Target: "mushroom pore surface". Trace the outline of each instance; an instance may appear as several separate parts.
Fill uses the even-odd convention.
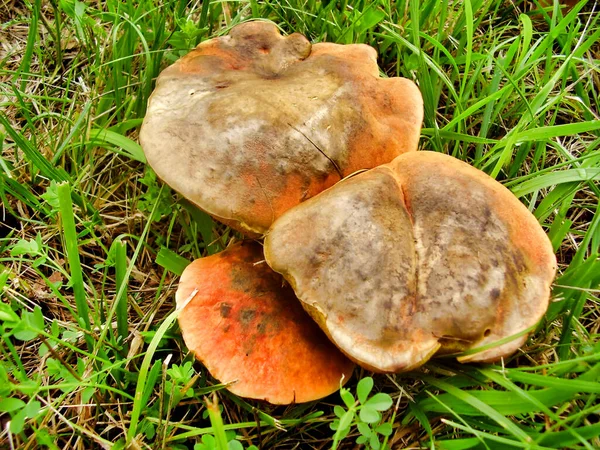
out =
[[[282,37],[274,24],[266,22],[249,22],[234,27],[229,35],[206,41],[160,74],[141,129],[140,140],[149,163],[160,178],[202,209],[236,229],[252,234],[263,234],[284,211],[313,196],[355,171],[387,163],[400,154],[417,148],[423,113],[422,97],[413,82],[403,78],[380,79],[374,49],[365,45],[311,44],[299,33]]]
[[[549,240],[533,216],[507,189],[484,173],[451,157],[433,152],[416,152],[401,155],[391,163],[347,179],[283,215],[274,223],[265,240],[265,256],[270,266],[290,282],[303,305],[339,348],[359,364],[376,371],[393,372],[408,370],[422,364],[436,353],[458,352],[487,345],[516,334],[521,334],[508,342],[458,358],[462,361],[491,361],[513,353],[527,339],[524,331],[539,321],[547,308],[551,283],[555,275],[556,261]]]

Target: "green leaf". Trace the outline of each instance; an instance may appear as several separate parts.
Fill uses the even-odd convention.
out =
[[[28,403],[24,409],[25,413],[28,418],[33,418],[37,417],[40,412],[41,408],[41,404],[38,400],[33,400]]]
[[[375,433],[373,433],[370,438],[369,441],[371,449],[375,450],[379,450],[379,449],[381,446],[378,435]]]
[[[388,394],[384,393],[377,393],[368,400],[365,404],[365,406],[369,406],[371,408],[378,411],[385,411],[391,407],[393,403],[392,398]]]
[[[24,401],[16,398],[6,398],[4,399],[0,399],[0,412],[12,412],[22,408],[26,405]]]
[[[343,401],[348,408],[353,408],[356,402],[355,398],[352,394],[348,389],[342,388],[340,391],[340,395]]]
[[[351,424],[355,416],[355,415],[354,411],[347,411],[341,418],[339,423],[339,427],[338,431],[342,432],[345,430],[349,430]]]
[[[331,430],[333,430],[335,431],[339,429],[339,425],[340,421],[339,419],[334,419],[329,425]],[[342,416],[343,418],[343,415]]]
[[[359,422],[357,425],[358,430],[361,434],[367,438],[372,434],[372,432],[371,428],[368,423],[364,422]]]
[[[3,322],[3,326],[12,327],[20,320],[18,316],[7,303],[0,303],[0,321]]]
[[[32,312],[23,310],[21,320],[15,328],[14,333],[15,338],[24,341],[28,341],[37,337],[40,331],[44,331],[44,319],[40,307],[36,306]]]
[[[0,294],[1,294],[5,287],[8,280],[10,274],[10,270],[1,270],[5,268],[1,264],[0,267]],[[0,252],[2,252],[1,246],[0,248]]]
[[[385,14],[382,10],[370,8],[363,14],[360,19],[356,28],[356,32],[359,34],[362,34],[370,29],[374,27],[379,23],[385,18]]]
[[[343,407],[339,405],[335,405],[334,408],[334,414],[339,418],[340,418],[344,415],[346,411]]]
[[[391,436],[391,435],[393,431],[393,427],[391,423],[387,422],[382,424],[375,429],[376,432],[383,435],[384,436]]]
[[[155,437],[156,433],[156,428],[154,424],[149,421],[145,419],[144,418],[141,422],[140,427],[140,431],[147,439],[151,440]]]
[[[57,190],[57,185],[56,181],[52,180],[47,188],[45,193],[40,196],[52,209],[54,211],[58,211],[59,207],[59,202]]]
[[[357,396],[360,403],[364,404],[372,389],[374,383],[372,377],[365,377],[358,382],[356,389]]]
[[[236,440],[233,440],[228,442],[228,450],[243,450],[243,446],[240,442]]]
[[[359,416],[362,421],[366,423],[376,423],[380,421],[381,417],[380,413],[376,409],[368,405],[364,405],[360,410]]]
[[[44,428],[40,428],[35,431],[35,438],[39,448],[45,447],[49,449],[58,449],[55,443],[56,441],[56,436],[52,435],[48,429]],[[113,446],[110,450],[118,450],[117,446]]]
[[[91,400],[93,396],[97,389],[93,386],[89,386],[85,388],[84,388],[81,394],[82,401],[83,403],[87,403]]]
[[[356,443],[360,445],[365,444],[369,439],[370,438],[364,435],[360,435],[356,440]]]
[[[10,431],[14,434],[18,434],[22,432],[24,427],[24,423],[26,418],[26,413],[24,409],[21,409],[18,413],[11,418],[10,427]]]
[[[10,254],[12,257],[25,255],[36,256],[40,254],[40,249],[38,244],[35,239],[28,240],[20,239],[11,249]]]
[[[9,395],[11,391],[11,386],[9,383],[8,374],[4,364],[0,364],[0,396],[5,397]]]

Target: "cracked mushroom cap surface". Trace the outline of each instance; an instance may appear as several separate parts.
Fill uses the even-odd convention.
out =
[[[417,149],[423,114],[423,104],[420,92],[412,81],[402,78],[380,78],[374,49],[366,45],[311,44],[304,36],[296,33],[283,37],[274,24],[267,22],[247,22],[234,27],[228,35],[206,41],[160,74],[140,132],[140,140],[149,163],[161,179],[209,214],[234,228],[252,235],[264,233],[275,219],[288,209],[324,190],[351,173],[389,162],[401,153]]]
[[[535,218],[511,192],[483,172],[449,156],[433,152],[414,152],[400,156],[390,163],[349,178],[284,214],[274,223],[265,240],[265,257],[270,266],[288,280],[306,309],[340,349],[360,365],[380,372],[399,372],[418,367],[435,354],[461,352],[492,344],[490,348],[460,357],[460,361],[493,361],[512,354],[527,338],[526,330],[540,320],[548,306],[551,284],[556,272],[556,260],[549,240]],[[519,333],[519,337],[498,345],[493,343]]]
[[[283,279],[265,264],[261,245],[254,242],[243,242],[215,255],[196,260],[185,269],[176,294],[177,308],[183,308],[179,316],[179,323],[185,343],[214,377],[224,383],[235,382],[227,388],[238,396],[269,401],[274,404],[300,403],[322,398],[338,390],[343,376],[345,382],[351,376],[354,366],[327,338],[302,307],[289,286],[283,286]]]

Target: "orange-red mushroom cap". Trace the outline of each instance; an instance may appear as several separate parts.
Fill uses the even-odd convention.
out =
[[[197,260],[188,266],[182,275],[176,297],[178,307],[183,308],[178,318],[185,343],[215,378],[224,383],[233,383],[227,388],[238,396],[263,400],[276,404],[300,403],[322,398],[336,391],[342,379],[346,381],[351,376],[354,365],[329,340],[302,308],[290,287],[284,286],[282,278],[271,270],[263,260],[262,246],[254,242],[245,242],[233,246],[219,254]]]
[[[206,41],[160,74],[140,134],[140,140],[148,161],[160,178],[202,209],[228,225],[250,234],[263,234],[283,212],[322,191],[353,172],[389,162],[399,154],[417,149],[423,114],[423,102],[419,90],[412,81],[402,78],[380,78],[374,49],[366,45],[311,44],[304,36],[296,33],[283,37],[271,22],[247,22],[234,27],[229,35]]]

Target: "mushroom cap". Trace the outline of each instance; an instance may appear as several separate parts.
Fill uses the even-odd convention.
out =
[[[269,265],[288,280],[306,309],[340,349],[359,364],[376,371],[393,372],[409,370],[423,364],[433,355],[479,348],[524,331],[538,322],[547,309],[551,283],[555,275],[556,261],[550,242],[535,218],[511,192],[484,173],[452,157],[433,152],[417,152],[403,154],[390,163],[347,179],[284,214],[274,223],[265,240],[265,256]],[[507,342],[460,358],[459,361],[494,361],[513,352],[527,340],[525,334]]]
[[[243,23],[233,28],[229,35],[206,41],[160,74],[140,132],[140,140],[149,163],[160,178],[206,212],[232,227],[249,234],[263,234],[284,211],[313,196],[355,171],[389,162],[401,153],[417,149],[423,114],[422,96],[414,83],[404,78],[380,79],[374,48],[364,45],[310,44],[306,38],[296,33],[283,38],[274,24],[260,21]]]
[[[302,403],[324,397],[339,389],[342,376],[346,382],[352,374],[354,365],[333,345],[303,309],[289,286],[283,286],[283,280],[264,263],[262,247],[255,242],[243,242],[215,255],[196,260],[184,270],[176,295],[177,307],[183,309],[179,316],[179,322],[185,343],[214,377],[224,383],[236,382],[227,388],[238,396],[264,400],[276,404]],[[187,302],[196,289],[196,294]]]

